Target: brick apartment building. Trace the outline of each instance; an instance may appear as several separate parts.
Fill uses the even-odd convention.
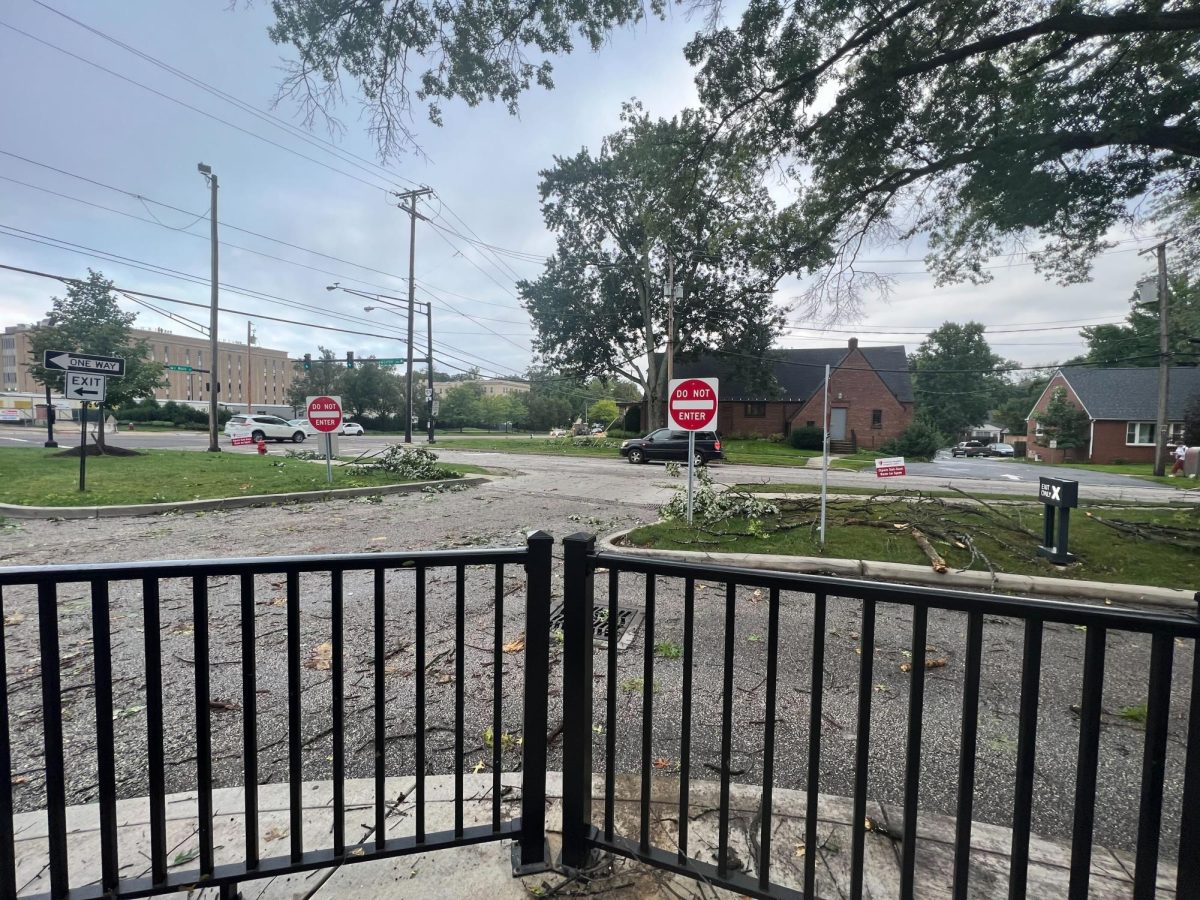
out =
[[[293,366],[285,351],[233,342],[219,342],[216,377],[220,384],[219,400],[224,404],[234,405],[249,403],[258,406],[277,406],[286,404],[288,391],[293,377]],[[0,392],[40,394],[44,389],[29,373],[31,358],[30,332],[33,325],[7,326],[0,335]],[[150,359],[169,365],[189,366],[196,369],[210,369],[210,343],[204,336],[181,336],[165,330],[131,329],[131,337],[146,341],[150,348]],[[166,371],[167,385],[154,393],[158,400],[207,401],[210,375],[205,373]]]
[[[1086,367],[1062,367],[1055,373],[1027,417],[1030,457],[1054,463],[1070,460],[1107,464],[1118,462],[1155,462],[1158,368],[1154,367],[1094,368]],[[1067,400],[1086,413],[1091,421],[1086,447],[1066,449],[1049,447],[1047,438],[1039,435],[1035,413],[1044,412],[1058,388],[1065,389]],[[1174,367],[1170,369],[1167,411],[1168,428],[1167,445],[1172,446],[1182,439],[1184,410],[1190,397],[1200,396],[1200,367]]]
[[[773,387],[751,387],[736,358],[714,354],[703,355],[696,359],[676,362],[674,377],[718,377],[720,381],[719,421],[721,433],[728,435],[788,435],[795,427],[822,426],[824,367],[830,365],[830,440],[850,442],[860,448],[872,449],[899,435],[913,420],[913,393],[904,346],[896,345],[861,349],[853,336],[846,347],[774,350],[760,362],[769,369]]]

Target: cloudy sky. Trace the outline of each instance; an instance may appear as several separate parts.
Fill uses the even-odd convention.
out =
[[[668,116],[696,99],[691,72],[680,50],[699,25],[679,13],[617,33],[602,51],[557,59],[554,91],[536,89],[522,98],[519,118],[498,107],[447,103],[444,128],[416,121],[424,157],[404,157],[382,172],[356,106],[342,109],[346,130],[331,151],[324,129],[305,140],[285,127],[253,115],[29,0],[10,0],[0,11],[0,209],[0,264],[81,277],[90,265],[119,286],[208,305],[208,193],[196,163],[209,163],[220,179],[222,307],[221,338],[244,340],[247,318],[254,320],[259,343],[298,356],[322,346],[362,356],[402,356],[402,319],[384,310],[363,312],[369,300],[324,289],[333,281],[370,293],[405,294],[409,222],[387,193],[419,182],[438,194],[421,208],[444,228],[418,225],[417,299],[433,303],[440,370],[479,366],[487,376],[521,372],[530,361],[530,326],[517,300],[514,281],[536,275],[540,266],[518,254],[543,254],[553,247],[538,208],[538,170],[617,129],[620,103],[636,96],[652,114]],[[895,275],[892,297],[866,306],[861,317],[820,331],[798,320],[780,343],[786,346],[840,345],[853,332],[864,343],[903,343],[913,350],[925,332],[947,320],[984,322],[996,352],[1029,365],[1053,364],[1082,349],[1074,326],[1123,319],[1133,285],[1149,265],[1135,250],[1151,243],[1150,235],[1119,235],[1124,242],[1096,262],[1093,283],[1065,288],[1043,281],[1020,256],[994,260],[994,283],[934,288],[921,263],[919,246],[873,247],[871,268]],[[265,33],[272,17],[266,1],[229,9],[223,0],[189,2],[45,0],[46,4],[259,110],[270,110],[286,48],[274,47]],[[57,282],[0,270],[0,326],[38,319],[61,288]],[[130,303],[142,325],[196,335],[187,325]],[[206,310],[157,302],[158,307],[207,324]],[[448,231],[518,252],[495,255]],[[787,303],[802,287],[793,279],[780,286],[779,303]],[[273,114],[299,125],[294,109],[282,106]]]

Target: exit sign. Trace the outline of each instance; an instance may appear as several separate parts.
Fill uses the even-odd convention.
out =
[[[193,367],[188,365],[167,365],[166,368],[171,371],[188,372],[194,372]]]

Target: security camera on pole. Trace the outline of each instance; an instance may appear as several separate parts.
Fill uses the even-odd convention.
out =
[[[690,526],[693,519],[693,486],[695,459],[695,432],[702,430],[716,430],[718,418],[718,378],[688,378],[670,380],[668,394],[668,427],[688,431],[688,468],[687,521]]]

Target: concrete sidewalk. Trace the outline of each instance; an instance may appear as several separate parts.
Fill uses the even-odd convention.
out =
[[[373,849],[374,781],[360,778],[346,782],[348,862],[328,869],[241,883],[241,895],[249,900],[416,898],[526,898],[554,894],[569,879],[555,872],[513,879],[508,841],[353,863],[355,841]],[[847,798],[822,796],[817,807],[819,846],[805,847],[805,799],[801,791],[774,790],[771,868],[774,883],[800,889],[806,854],[817,853],[817,895],[824,897],[847,896],[853,811]],[[601,893],[611,898],[740,896],[685,877],[616,858],[567,888],[573,894]],[[869,801],[866,814],[873,825],[865,836],[865,897],[898,897],[901,823],[899,807]],[[955,822],[946,816],[922,815],[918,824],[916,897],[950,897]],[[1010,838],[1009,830],[976,822],[972,828],[971,897],[1006,899]],[[44,811],[16,816],[18,897],[48,892],[46,822]],[[99,873],[98,807],[93,805],[68,809],[70,881],[73,888],[97,881]],[[732,865],[753,875],[758,855],[760,791],[756,786],[731,786]],[[143,797],[118,803],[119,851],[122,878],[149,874],[148,802]],[[168,797],[167,856],[171,874],[194,871],[198,844],[195,794],[178,794]],[[1031,838],[1028,897],[1066,897],[1070,849],[1065,844],[1036,837]],[[259,786],[259,844],[262,858],[287,857],[290,842],[286,784]],[[716,862],[718,784],[691,782],[689,854],[700,861]],[[224,789],[214,792],[216,865],[239,862],[245,843],[242,790]],[[1103,900],[1132,896],[1132,855],[1093,846],[1089,897]],[[663,850],[676,850],[678,780],[654,778],[651,819],[652,843]],[[304,848],[328,848],[332,823],[331,782],[305,783]],[[388,838],[412,835],[414,827],[413,777],[387,779]],[[427,778],[426,831],[453,828],[453,775]],[[617,779],[615,833],[637,839],[639,780],[633,775]],[[491,775],[465,775],[465,826],[491,823]],[[557,857],[561,824],[561,777],[549,774],[547,824],[552,850]],[[502,818],[519,816],[520,775],[505,773]],[[1160,861],[1159,895],[1174,894],[1174,862]],[[216,888],[190,891],[190,896],[216,897]],[[602,825],[603,802],[594,803],[595,824]],[[594,797],[603,797],[601,780],[594,780]]]

